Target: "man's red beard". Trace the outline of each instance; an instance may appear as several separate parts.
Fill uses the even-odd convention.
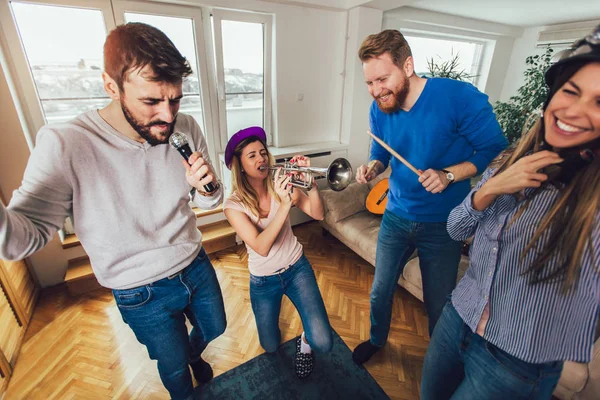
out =
[[[409,90],[410,83],[408,79],[404,79],[402,83],[396,87],[395,91],[387,90],[376,97],[374,97],[376,101],[378,106],[382,112],[390,114],[395,112],[399,110],[404,104],[406,100]],[[387,95],[391,95],[393,99],[391,103],[389,99],[385,104],[380,103],[380,98]]]

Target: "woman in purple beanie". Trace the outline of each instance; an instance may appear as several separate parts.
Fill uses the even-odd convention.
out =
[[[276,171],[274,182],[270,176],[269,167],[274,161],[268,150],[264,130],[259,127],[250,127],[237,132],[228,142],[225,153],[225,163],[232,173],[232,194],[224,203],[223,207],[226,217],[246,246],[248,254],[248,265],[250,272],[250,297],[261,345],[268,352],[275,352],[281,343],[281,334],[278,324],[282,298],[284,294],[291,300],[301,317],[304,332],[296,344],[295,369],[298,378],[306,378],[312,372],[314,364],[314,352],[327,353],[332,349],[332,331],[311,264],[304,255],[302,246],[292,232],[289,215],[292,206],[296,206],[314,219],[322,220],[324,216],[323,206],[316,184],[305,192],[298,189],[292,191],[291,175]],[[310,166],[309,157],[296,156],[290,160],[300,166]]]

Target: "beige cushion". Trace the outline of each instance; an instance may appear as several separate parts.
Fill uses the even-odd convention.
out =
[[[589,377],[584,389],[580,393],[576,395],[576,400],[596,400],[600,398],[600,339],[597,339],[594,345],[592,358],[591,361],[588,365]]]
[[[326,214],[325,220],[321,222],[324,227],[349,248],[369,263],[374,266],[375,262],[377,236],[381,220],[380,216],[375,216],[367,211],[362,211],[336,223],[331,223],[332,219],[330,213]]]
[[[362,249],[361,253],[365,253],[374,256],[376,252],[377,237],[381,220],[380,216],[375,216],[367,211],[362,211],[335,223],[335,229],[345,237],[346,241],[356,245]],[[326,221],[331,224],[333,219],[327,216]],[[366,243],[367,247],[363,247]]]
[[[585,386],[588,379],[588,364],[578,363],[570,361],[565,361],[563,369],[559,382],[560,385],[568,390],[576,393],[581,391]]]
[[[376,251],[378,234],[380,229],[381,221],[381,216],[371,214],[369,211],[365,211],[357,215],[357,217],[361,216],[361,221],[359,225],[360,233],[355,242],[360,251],[361,254],[368,254],[371,259],[376,260]]]
[[[422,291],[423,286],[422,281],[421,273],[418,258],[412,258],[406,265],[403,271],[402,275],[405,280],[413,285]],[[461,256],[461,260],[459,264],[457,282],[461,279],[468,268],[469,264],[469,258],[465,256]]]
[[[370,190],[368,186],[359,184],[355,182],[342,191],[338,192],[328,189],[321,191],[321,196],[327,212],[327,220],[331,223],[336,223],[365,209],[366,198]]]
[[[403,278],[417,288],[422,292],[422,282],[421,273],[419,265],[419,258],[413,258],[407,262],[404,269],[402,274]]]
[[[401,275],[397,283],[422,302],[424,302],[423,293],[422,289],[419,288],[412,283],[404,279],[405,278]]]

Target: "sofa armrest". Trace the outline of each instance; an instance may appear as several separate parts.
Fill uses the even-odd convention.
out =
[[[367,196],[370,190],[368,186],[353,182],[345,189],[343,191],[337,192],[330,189],[321,190],[321,197],[325,207],[326,219],[331,223],[335,223],[366,209],[365,205]]]
[[[585,400],[600,399],[600,338],[598,338],[594,344],[592,358],[589,364],[588,363],[589,373],[587,383],[584,388],[581,392],[575,395],[575,399]]]

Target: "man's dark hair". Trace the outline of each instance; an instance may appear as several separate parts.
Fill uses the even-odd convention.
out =
[[[143,23],[128,23],[119,26],[110,32],[104,44],[104,70],[111,78],[115,80],[120,90],[123,90],[123,84],[130,72],[142,69],[149,65],[153,75],[144,77],[152,81],[175,83],[192,74],[192,70],[188,61],[177,49],[171,40],[159,29]]]

